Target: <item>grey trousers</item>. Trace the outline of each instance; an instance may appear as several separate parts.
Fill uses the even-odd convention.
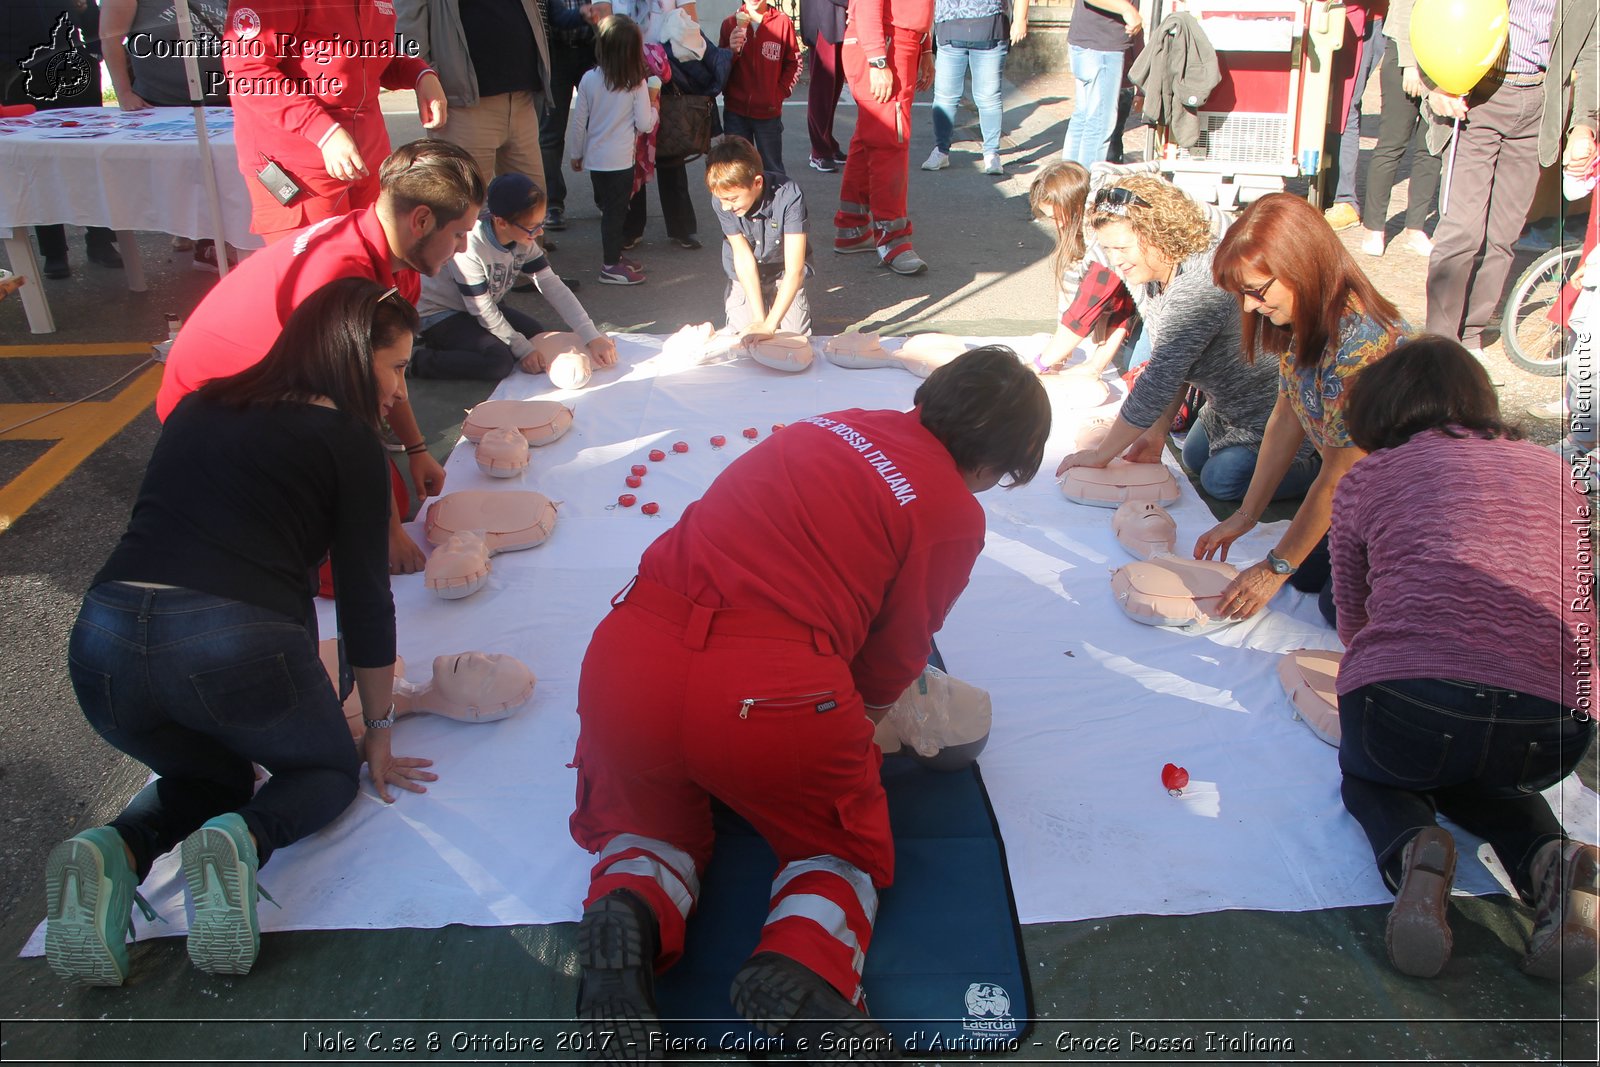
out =
[[[1539,179],[1538,144],[1543,95],[1542,86],[1520,87],[1496,83],[1481,97],[1476,89],[1469,101],[1469,116],[1461,125],[1448,187],[1448,199],[1435,232],[1427,279],[1426,331],[1457,337],[1468,347],[1481,347],[1483,330],[1498,309],[1513,258],[1512,246],[1522,231]]]
[[[728,281],[725,296],[725,310],[729,328],[741,329],[754,321],[753,312],[748,303],[742,286],[736,281]],[[807,334],[811,333],[811,319],[806,290],[803,285],[779,325],[781,330]],[[762,294],[769,307],[781,282],[781,274],[770,279],[762,277]]]

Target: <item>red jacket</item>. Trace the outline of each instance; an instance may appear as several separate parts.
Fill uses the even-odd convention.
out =
[[[858,45],[869,59],[888,55],[885,41],[891,27],[898,32],[910,33],[923,38],[923,52],[932,50],[931,28],[934,18],[934,0],[849,0],[846,37],[855,37]]]
[[[946,448],[921,425],[917,412],[848,410],[802,420],[778,432],[734,462],[643,555],[638,573],[709,607],[755,608],[781,612],[828,634],[837,652],[849,663],[858,689],[867,704],[886,705],[895,701],[926,665],[931,639],[967,582],[984,542],[985,516]]]
[[[237,155],[247,186],[257,187],[256,173],[264,166],[263,156],[276,161],[312,196],[335,198],[347,187],[326,174],[320,145],[338,124],[353,137],[372,176],[389,152],[390,144],[378,102],[380,88],[410,90],[429,67],[423,60],[402,55],[396,45],[396,18],[392,0],[230,0],[228,24],[224,35],[224,63],[234,112]],[[254,197],[253,231],[268,232],[300,224],[301,212],[264,197]]]
[[[798,40],[793,22],[787,15],[769,4],[759,24],[752,21],[744,48],[735,55],[730,75],[724,90],[725,107],[733,113],[751,119],[780,118],[783,101],[790,96],[797,82],[800,68]],[[726,49],[737,23],[735,15],[725,19],[721,25],[720,46]]]
[[[393,269],[389,245],[374,207],[365,209],[317,224],[275,243],[245,259],[208,293],[184,324],[171,349],[156,402],[157,418],[164,420],[181,398],[212,379],[236,374],[260,361],[277,339],[292,310],[321,286],[343,277],[364,277],[398,289],[414,305],[420,297],[420,278],[412,268]]]

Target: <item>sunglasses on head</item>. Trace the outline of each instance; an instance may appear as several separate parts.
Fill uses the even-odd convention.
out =
[[[1153,205],[1129,188],[1117,186],[1100,190],[1096,195],[1094,202],[1094,211],[1126,215],[1131,204],[1145,208],[1149,208]]]

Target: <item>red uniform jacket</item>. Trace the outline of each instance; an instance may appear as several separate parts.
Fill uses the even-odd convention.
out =
[[[271,158],[293,177],[307,195],[335,199],[348,187],[326,174],[320,146],[337,124],[353,137],[374,183],[379,166],[391,149],[378,101],[380,88],[411,89],[429,68],[425,61],[401,55],[396,43],[396,17],[392,0],[230,0],[223,56],[235,118],[235,138],[240,168],[253,197],[253,232],[269,232],[301,225],[303,215],[293,202],[285,208],[264,193],[255,175]]]
[[[181,398],[212,379],[236,374],[260,361],[277,339],[292,310],[320,286],[344,277],[364,277],[398,289],[414,305],[420,296],[420,277],[410,268],[394,271],[389,246],[374,207],[365,209],[314,225],[251,255],[217,284],[187,319],[171,349],[156,402],[157,417],[164,420]]]
[[[934,0],[849,0],[846,37],[854,37],[868,59],[886,56],[888,52],[885,42],[891,27],[897,33],[909,33],[925,39],[923,51],[931,51],[932,45],[929,35],[934,19]]]
[[[759,24],[751,22],[744,48],[735,55],[730,76],[724,90],[725,106],[734,113],[752,119],[767,119],[780,117],[783,101],[791,95],[799,76],[799,47],[794,24],[786,14],[769,5]],[[721,25],[720,46],[727,49],[736,24],[736,16],[729,16]]]
[[[966,583],[984,542],[985,516],[946,448],[921,425],[917,412],[851,410],[812,417],[787,427],[734,462],[642,557],[638,573],[709,607],[777,610],[828,634],[837,652],[849,662],[858,689],[867,704],[886,705],[895,701],[926,665],[931,639]]]

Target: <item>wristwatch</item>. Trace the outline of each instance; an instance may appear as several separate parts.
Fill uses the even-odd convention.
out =
[[[364,726],[369,729],[387,729],[392,727],[395,721],[395,704],[391,703],[384,718],[380,719],[374,719],[363,717]]]
[[[886,56],[871,57],[866,60],[868,66],[873,69],[882,70],[886,69],[888,65],[888,60]]]
[[[1276,554],[1275,550],[1268,550],[1266,557],[1267,563],[1275,574],[1286,577],[1295,574],[1298,568]]]

